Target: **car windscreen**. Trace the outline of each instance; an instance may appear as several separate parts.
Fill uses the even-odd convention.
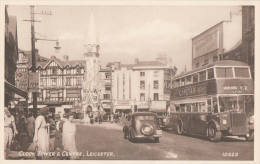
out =
[[[155,120],[155,116],[149,115],[143,116],[139,115],[141,116],[135,116],[135,120]]]

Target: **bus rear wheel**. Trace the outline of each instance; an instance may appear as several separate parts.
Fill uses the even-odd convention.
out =
[[[183,127],[181,122],[179,120],[177,127],[177,134],[182,135],[183,133]]]
[[[222,134],[220,130],[219,132],[214,124],[210,124],[208,128],[208,136],[210,141],[212,141],[217,142],[221,140]]]

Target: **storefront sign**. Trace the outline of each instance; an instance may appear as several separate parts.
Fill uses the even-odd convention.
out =
[[[68,89],[66,92],[66,97],[71,98],[80,98],[81,96],[81,90],[79,89]]]
[[[27,91],[28,87],[28,73],[27,71],[25,72],[16,72],[15,81],[15,83],[16,87],[24,91]]]
[[[39,73],[37,72],[30,72],[29,75],[29,90],[32,92],[38,92],[39,86]]]

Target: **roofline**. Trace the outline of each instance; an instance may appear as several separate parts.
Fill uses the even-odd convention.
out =
[[[217,26],[225,22],[226,21],[220,21],[220,22],[214,25],[209,28],[198,34],[193,37],[192,36],[192,40],[193,40],[204,34]]]

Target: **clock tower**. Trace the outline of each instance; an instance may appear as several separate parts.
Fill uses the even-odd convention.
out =
[[[88,112],[96,112],[100,110],[100,92],[101,92],[99,72],[100,69],[99,50],[100,47],[97,41],[94,16],[92,12],[89,21],[89,25],[88,34],[86,40],[84,56],[84,59],[86,63],[85,68],[83,86],[83,100],[82,100],[84,115],[84,119],[85,117]]]

